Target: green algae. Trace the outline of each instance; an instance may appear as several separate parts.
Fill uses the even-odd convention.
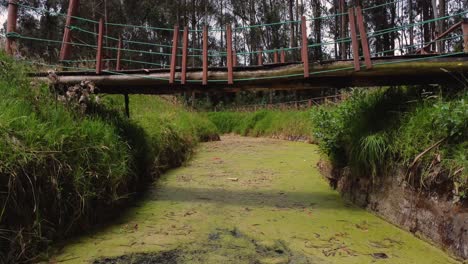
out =
[[[392,263],[458,263],[440,250],[422,241],[375,216],[342,200],[337,192],[331,189],[315,167],[320,155],[316,146],[307,144],[266,139],[243,138],[230,136],[221,141],[203,144],[193,159],[184,167],[169,172],[146,194],[145,198],[124,214],[111,226],[68,242],[57,250],[52,260],[62,263],[91,263],[96,260],[126,256],[143,259],[148,256],[175,252],[177,263],[369,263],[373,262]],[[123,258],[121,263],[139,263]]]

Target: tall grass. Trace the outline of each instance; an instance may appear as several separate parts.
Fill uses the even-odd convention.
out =
[[[207,114],[209,120],[211,120],[216,126],[220,133],[234,133],[247,136],[261,137],[259,136],[289,139],[299,139],[312,141],[312,124],[309,111],[291,111],[269,110],[263,110],[255,112],[212,112]]]
[[[215,137],[216,130],[213,124],[193,113],[189,113],[175,105],[156,98],[131,97],[134,116],[130,121],[121,115],[119,97],[108,97],[102,105],[93,105],[85,116],[54,100],[47,85],[30,83],[24,74],[29,70],[0,53],[0,91],[2,95],[0,102],[0,263],[37,262],[38,253],[45,253],[50,243],[83,230],[114,215],[113,210],[123,205],[131,195],[139,190],[141,186],[165,169],[181,164],[188,156],[198,141]]]

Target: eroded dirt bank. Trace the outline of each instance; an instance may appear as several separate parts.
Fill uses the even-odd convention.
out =
[[[167,173],[142,200],[109,227],[81,237],[57,247],[57,252],[50,262],[72,263],[289,263],[458,263],[443,252],[369,213],[342,200],[339,194],[331,189],[316,167],[319,158],[317,146],[307,144],[267,139],[243,138],[229,135],[220,141],[202,144],[194,158],[186,166]]]

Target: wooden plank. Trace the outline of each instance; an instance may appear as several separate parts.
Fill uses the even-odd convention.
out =
[[[276,49],[274,52],[274,62],[273,60],[274,64],[278,64],[279,60],[278,56],[278,52]]]
[[[233,73],[233,58],[232,39],[232,26],[229,24],[228,23],[226,30],[226,35],[227,55],[227,59],[228,79],[228,84],[232,84],[234,83],[233,78],[234,80]]]
[[[181,84],[186,84],[187,74],[187,66],[188,48],[188,38],[189,30],[187,26],[184,28],[183,37],[183,48],[182,61]]]
[[[101,74],[102,70],[102,56],[103,45],[104,29],[104,20],[101,18],[99,22],[98,44],[96,56],[96,74]]]
[[[372,69],[372,64],[369,46],[367,35],[367,31],[364,22],[362,10],[360,6],[359,5],[356,9],[357,19],[359,31],[361,39],[361,44],[363,52],[366,68],[367,69]]]
[[[463,21],[460,21],[452,26],[444,32],[443,33],[439,35],[430,42],[420,49],[415,52],[417,53],[426,54],[428,53],[428,49],[433,45],[433,43],[443,38],[457,29],[461,26],[463,27]]]
[[[304,78],[309,78],[310,76],[309,69],[308,46],[307,27],[307,21],[305,16],[302,16],[301,23],[302,43],[302,50],[301,48],[302,54],[302,60],[304,67]]]
[[[175,80],[175,76],[177,64],[178,41],[179,37],[179,26],[175,26],[174,28],[173,37],[172,47],[171,60],[170,71],[169,82],[170,84],[174,84]]]
[[[203,85],[207,85],[208,83],[208,28],[209,27],[205,26],[203,28],[203,60],[203,64],[202,83]]]
[[[353,51],[353,55],[354,65],[355,71],[360,71],[360,67],[359,48],[359,43],[357,37],[356,25],[354,12],[354,8],[349,8],[348,12],[349,16],[349,21],[351,36],[352,43],[351,43]]]
[[[121,69],[121,56],[122,54],[121,55],[122,50],[121,52],[122,46],[122,39],[120,35],[119,38],[117,50],[117,54],[116,67],[116,71],[120,71]]]
[[[468,21],[465,20],[462,25],[462,29],[464,40],[464,52],[468,53]]]
[[[238,65],[238,59],[236,51],[233,51],[233,67],[237,67]]]
[[[284,49],[281,49],[280,58],[280,62],[282,63],[286,63],[286,54]]]
[[[60,60],[67,60],[70,58],[71,48],[72,50],[72,45],[70,45],[71,41],[71,32],[70,28],[72,23],[73,18],[71,17],[76,16],[79,5],[79,0],[70,0],[67,15],[62,44],[60,54]]]
[[[7,34],[10,33],[15,33],[17,30],[18,11],[17,0],[9,0],[8,5],[7,27]],[[16,52],[16,42],[13,38],[9,37],[7,37],[6,42],[6,50],[7,54],[12,55]]]

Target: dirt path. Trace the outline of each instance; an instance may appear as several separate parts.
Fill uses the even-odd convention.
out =
[[[375,263],[456,263],[441,251],[365,211],[344,202],[336,192],[330,189],[315,167],[319,157],[316,146],[306,144],[264,139],[242,138],[227,135],[222,141],[203,144],[191,162],[185,167],[174,170],[165,175],[143,201],[127,212],[114,224],[106,229],[71,241],[58,252],[54,260],[60,263]]]

